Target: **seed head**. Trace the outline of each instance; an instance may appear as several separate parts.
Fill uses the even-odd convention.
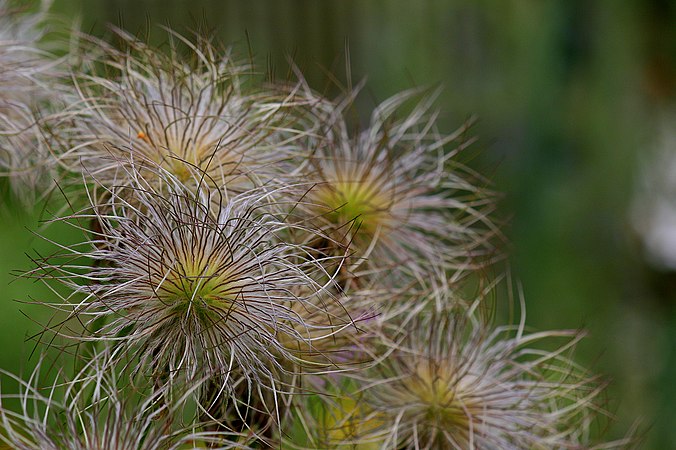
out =
[[[134,359],[137,372],[149,375],[157,384],[171,384],[174,378],[192,380],[211,376],[218,380],[220,393],[237,401],[235,386],[249,385],[248,390],[275,390],[281,379],[277,372],[305,366],[302,352],[290,350],[304,348],[311,352],[317,340],[330,339],[338,330],[348,327],[352,320],[345,310],[325,307],[338,301],[327,291],[333,277],[300,246],[280,241],[277,235],[288,226],[268,212],[260,192],[252,192],[221,204],[217,216],[213,212],[214,198],[220,191],[200,190],[198,194],[176,183],[168,195],[152,191],[153,182],[108,193],[113,200],[100,207],[94,203],[91,209],[67,218],[74,226],[93,218],[99,225],[91,240],[64,249],[66,255],[93,260],[95,268],[85,270],[78,260],[65,263],[56,256],[43,261],[38,271],[43,278],[61,280],[74,292],[56,306],[84,324],[85,332],[80,334],[62,329],[56,332],[84,341],[104,341],[112,345],[116,363],[124,356]],[[330,318],[319,321],[323,309]],[[334,364],[325,357],[324,366]]]
[[[453,449],[484,448],[501,449],[544,448],[573,448],[588,425],[595,409],[592,401],[602,389],[563,354],[580,338],[577,332],[551,332],[528,334],[520,327],[516,330],[504,327],[492,330],[485,324],[461,314],[434,314],[409,322],[389,345],[389,354],[365,376],[355,375],[361,388],[357,390],[363,404],[360,409],[367,412],[367,419],[380,424],[377,428],[359,436],[359,442],[378,442],[381,448],[432,449],[448,448]],[[551,351],[543,351],[533,345],[538,341],[558,338],[567,339],[563,345]]]
[[[287,156],[285,143],[274,140],[273,128],[285,120],[285,99],[270,96],[246,82],[252,77],[250,67],[237,63],[229,52],[222,52],[205,42],[195,44],[171,32],[172,46],[169,50],[153,48],[123,31],[115,30],[127,49],[119,51],[90,37],[96,47],[103,48],[103,54],[96,57],[95,63],[104,66],[103,74],[94,66],[87,75],[75,75],[79,95],[72,110],[73,141],[64,151],[63,159],[69,170],[91,174],[106,186],[129,184],[128,169],[132,165],[149,179],[159,169],[167,172],[187,186],[208,182],[214,187],[236,193],[268,183]],[[179,41],[190,49],[186,58],[175,46]]]
[[[119,382],[114,371],[104,370],[94,364],[86,363],[86,367],[71,381],[60,374],[46,386],[40,385],[43,380],[40,376],[42,365],[38,366],[27,382],[3,371],[3,375],[20,383],[20,394],[0,394],[0,421],[3,431],[0,435],[0,442],[16,450],[175,450],[186,448],[230,448],[247,449],[251,440],[240,434],[226,431],[215,433],[197,431],[203,424],[195,423],[187,428],[180,424],[182,401],[169,405],[161,401],[162,392],[143,394]],[[10,399],[19,399],[21,411],[9,410],[5,404]]]
[[[7,0],[0,0],[0,87],[0,113],[6,114],[15,104],[34,105],[50,95],[50,78],[54,76],[53,68],[56,64],[54,57],[47,52],[39,48],[38,43],[43,34],[42,27],[45,17],[44,10],[34,14],[27,13],[11,6]]]
[[[41,122],[45,116],[49,115],[65,90],[59,82],[63,71],[59,66],[63,61],[41,47],[48,2],[42,2],[42,7],[37,13],[28,13],[4,0],[0,1],[0,177],[7,176],[14,194],[27,206],[32,206],[37,198],[50,189],[48,183],[54,176],[53,172],[56,162]]]
[[[23,205],[30,207],[34,206],[36,201],[46,196],[51,190],[51,183],[56,175],[55,170],[57,163],[52,153],[49,142],[49,138],[44,132],[37,119],[32,112],[24,107],[15,104],[7,114],[0,113],[0,177],[4,176],[8,177],[13,194],[20,200]]]
[[[349,269],[357,273],[401,274],[398,269],[404,267],[416,273],[427,273],[431,265],[453,270],[459,275],[467,268],[479,265],[496,252],[490,238],[498,232],[486,215],[493,207],[491,194],[472,179],[470,172],[453,159],[468,143],[465,126],[450,136],[438,135],[435,130],[436,114],[430,111],[433,97],[423,99],[408,113],[403,112],[410,100],[420,93],[418,89],[402,93],[384,102],[376,108],[366,129],[356,133],[350,133],[343,114],[352,98],[335,104],[317,97],[312,113],[319,122],[317,134],[308,134],[305,145],[312,151],[302,168],[303,180],[313,182],[308,188],[299,211],[302,216],[337,242],[349,246],[353,256]],[[313,243],[320,247],[329,243]]]

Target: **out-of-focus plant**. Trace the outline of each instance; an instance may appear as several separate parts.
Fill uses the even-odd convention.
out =
[[[68,72],[65,66],[66,58],[57,56],[53,45],[45,45],[42,38],[47,32],[49,2],[40,3],[39,11],[26,13],[26,6],[2,0],[0,6],[0,134],[0,171],[8,177],[14,193],[25,204],[30,204],[49,190],[49,183],[54,174],[53,170],[56,160],[51,153],[52,149],[47,131],[39,125],[44,116],[53,113],[68,86],[61,82]]]

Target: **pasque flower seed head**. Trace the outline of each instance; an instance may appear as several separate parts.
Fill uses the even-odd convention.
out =
[[[492,327],[461,312],[441,314],[436,311],[429,314],[422,314],[386,338],[388,356],[370,370],[354,376],[361,388],[356,389],[362,402],[361,411],[375,425],[358,439],[365,442],[378,442],[382,448],[431,449],[511,449],[534,448],[546,441],[550,448],[568,448],[576,443],[596,411],[594,400],[602,388],[565,356],[580,337],[578,332],[559,331],[525,334],[523,328]],[[564,339],[563,345],[546,352],[537,347],[538,341]]]
[[[67,379],[61,372],[54,377],[41,376],[47,362],[42,359],[27,381],[3,371],[3,378],[19,383],[20,394],[0,393],[0,425],[4,431],[0,434],[0,449],[4,444],[15,450],[174,450],[189,448],[248,449],[253,437],[229,431],[213,432],[195,431],[195,424],[186,428],[181,416],[182,398],[176,398],[174,403],[163,402],[164,391],[150,393],[137,391],[117,377],[117,373],[97,364],[102,360],[96,359],[86,363],[73,379]],[[10,400],[19,399],[20,412],[9,408]]]
[[[401,279],[399,268],[405,267],[418,273],[426,273],[431,265],[441,266],[461,275],[465,269],[482,265],[497,252],[492,239],[499,232],[487,215],[493,209],[493,195],[482,186],[482,179],[471,181],[473,175],[453,160],[457,153],[468,144],[464,127],[448,137],[435,132],[436,115],[431,109],[434,96],[422,98],[408,113],[405,107],[415,98],[420,96],[420,90],[410,90],[388,99],[376,108],[367,127],[351,133],[343,113],[351,102],[351,96],[335,103],[316,97],[309,114],[316,119],[316,133],[309,133],[302,142],[311,150],[301,169],[306,191],[298,211],[300,216],[322,230],[336,242],[349,247],[352,257],[349,269],[357,273],[390,273]]]
[[[74,75],[78,93],[70,112],[75,132],[72,139],[63,150],[62,161],[69,171],[85,171],[109,187],[129,182],[125,168],[133,165],[148,177],[160,167],[189,187],[207,181],[214,187],[235,193],[266,184],[280,168],[279,163],[287,158],[284,142],[274,141],[274,127],[283,126],[287,99],[269,95],[259,88],[250,86],[251,68],[237,62],[229,52],[218,50],[202,40],[196,43],[169,31],[170,38],[188,45],[189,57],[172,46],[168,52],[155,48],[120,30],[115,31],[127,48],[119,50],[97,40],[92,43],[103,50],[86,73]]]
[[[48,280],[56,278],[67,284],[73,291],[58,308],[65,309],[72,318],[84,323],[86,332],[77,334],[60,329],[60,333],[85,341],[105,341],[115,348],[113,355],[138,358],[138,372],[148,373],[159,383],[171,382],[172,378],[193,379],[211,375],[221,380],[224,395],[233,394],[228,387],[242,382],[233,379],[241,376],[249,383],[270,387],[279,381],[278,371],[305,365],[299,348],[313,349],[317,340],[332,338],[337,331],[349,326],[352,320],[344,308],[327,308],[323,318],[320,313],[330,304],[339,302],[328,290],[333,276],[301,246],[280,241],[276,235],[288,226],[269,213],[260,191],[234,197],[228,202],[217,202],[221,192],[206,188],[194,193],[169,176],[165,185],[178,183],[160,193],[153,191],[154,181],[147,182],[139,178],[136,186],[109,192],[110,199],[101,209],[95,203],[90,209],[63,219],[76,226],[83,220],[97,220],[99,229],[91,240],[65,249],[65,253],[95,260],[96,267],[81,275],[77,263],[59,261],[57,256],[44,260],[36,274]],[[333,366],[332,362],[324,358],[324,366]],[[214,214],[214,202],[221,205]]]

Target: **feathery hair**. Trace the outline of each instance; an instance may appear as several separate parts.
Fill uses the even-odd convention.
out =
[[[100,366],[97,359],[85,364],[85,368],[69,381],[61,372],[45,386],[40,385],[45,381],[42,376],[44,358],[26,381],[2,370],[2,375],[20,384],[20,394],[0,394],[0,425],[4,431],[0,435],[0,442],[16,450],[175,450],[188,448],[248,449],[253,438],[239,433],[224,431],[217,432],[197,431],[203,424],[193,423],[188,426],[182,425],[181,408],[183,402],[179,399],[174,403],[168,404],[162,401],[163,392],[145,393],[139,392],[120,382],[115,373]],[[9,409],[7,402],[18,398],[21,410],[17,411]]]
[[[27,274],[47,281],[57,279],[70,289],[63,302],[51,306],[65,311],[84,325],[83,333],[55,326],[56,333],[81,341],[105,342],[112,346],[112,365],[132,357],[136,373],[148,375],[159,385],[172,385],[174,378],[190,381],[212,376],[218,386],[215,396],[212,385],[207,396],[215,402],[221,395],[241,405],[243,385],[249,391],[271,392],[273,400],[283,382],[280,373],[302,371],[305,366],[304,353],[315,354],[315,342],[332,338],[335,334],[351,326],[353,320],[329,289],[334,277],[301,246],[280,241],[277,235],[289,226],[271,214],[264,195],[256,191],[232,198],[229,202],[215,201],[221,193],[206,187],[195,192],[182,186],[178,180],[165,173],[165,185],[161,194],[153,190],[154,183],[138,178],[136,187],[125,186],[109,191],[110,201],[101,207],[94,202],[91,208],[63,219],[77,227],[92,220],[99,224],[89,240],[63,249],[61,253],[41,260],[39,269]],[[321,367],[336,367],[325,354]],[[82,258],[94,261],[95,268],[82,266]],[[316,358],[306,364],[316,370],[318,363]],[[221,205],[214,214],[214,202]]]
[[[492,329],[482,322],[462,313],[442,314],[433,313],[420,315],[385,340],[389,348],[379,353],[387,356],[367,371],[349,376],[357,385],[348,396],[359,401],[350,411],[360,416],[355,421],[347,415],[338,423],[363,425],[340,434],[335,429],[332,434],[342,436],[336,445],[362,444],[380,448],[425,449],[511,449],[534,448],[572,448],[588,439],[589,424],[597,408],[594,401],[603,388],[566,357],[569,351],[581,337],[576,331],[556,331],[526,334],[522,324],[518,327],[499,327]],[[565,339],[565,343],[552,350],[542,351],[536,344],[541,340]]]
[[[133,166],[149,178],[160,169],[169,172],[188,187],[209,181],[214,187],[235,194],[269,183],[283,167],[289,145],[275,138],[274,127],[283,127],[288,116],[285,111],[293,99],[273,96],[252,84],[253,68],[236,61],[229,51],[218,50],[204,39],[195,42],[168,30],[170,42],[168,50],[155,48],[119,29],[114,29],[124,48],[120,50],[92,38],[88,38],[101,54],[91,50],[94,63],[83,68],[84,73],[73,75],[78,94],[69,112],[73,126],[72,140],[64,142],[61,159],[66,169],[77,173],[85,171],[107,187],[129,183],[129,167]],[[179,43],[188,48],[188,57],[179,50]]]
[[[350,132],[344,116],[356,93],[332,103],[307,90],[304,95],[313,99],[307,113],[314,118],[316,131],[297,140],[309,149],[309,155],[300,168],[307,192],[297,209],[300,217],[322,230],[335,241],[349,246],[353,257],[347,267],[356,277],[376,273],[380,276],[391,274],[393,281],[402,277],[401,267],[419,274],[429,272],[431,266],[443,267],[454,272],[458,279],[467,269],[479,267],[497,254],[492,237],[500,233],[487,215],[494,209],[494,195],[480,185],[486,182],[455,161],[455,156],[473,140],[466,137],[467,125],[450,135],[441,135],[435,130],[436,113],[431,110],[435,95],[423,97],[406,113],[406,106],[422,92],[419,88],[401,93],[385,101],[376,108],[367,127],[354,133]]]

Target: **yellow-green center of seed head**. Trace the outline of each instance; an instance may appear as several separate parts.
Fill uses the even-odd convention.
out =
[[[169,270],[157,290],[157,295],[159,299],[178,310],[193,308],[198,313],[207,313],[214,308],[222,309],[231,309],[241,289],[238,282],[232,279],[226,271],[217,271],[213,262],[211,266],[203,259],[194,256],[179,258]]]
[[[388,223],[391,200],[379,190],[377,185],[367,179],[359,181],[340,181],[324,184],[317,187],[315,195],[317,203],[322,207],[323,217],[330,222],[333,227],[338,228],[349,227],[353,233],[357,232],[362,235],[367,235],[371,236]]]
[[[182,182],[188,182],[195,176],[201,177],[201,172],[213,171],[217,175],[226,174],[239,164],[238,156],[222,148],[214,154],[215,148],[213,144],[203,142],[198,139],[187,143],[180,142],[172,137],[153,138],[141,130],[137,135],[138,139],[143,141],[152,148],[150,158]]]
[[[370,441],[360,442],[360,438],[368,435],[382,425],[381,421],[375,417],[369,416],[363,405],[357,402],[354,398],[345,396],[339,396],[335,398],[335,406],[326,408],[323,412],[321,424],[322,432],[325,436],[330,447],[343,450],[351,449],[354,450],[374,450],[382,448],[382,443],[375,441]]]
[[[432,426],[441,429],[461,428],[466,429],[469,425],[471,418],[467,415],[471,407],[463,397],[461,390],[462,380],[458,380],[450,367],[439,366],[435,364],[422,364],[417,367],[415,372],[406,383],[408,390],[412,396],[411,403],[416,405],[417,414],[424,415],[425,419],[429,421]]]
[[[189,181],[193,175],[193,172],[189,169],[192,169],[188,162],[179,159],[174,157],[168,157],[165,163],[167,170],[180,181],[184,183]]]
[[[197,174],[199,177],[199,172],[208,168],[203,164],[206,159],[209,159],[209,152],[207,148],[199,147],[193,144],[185,149],[181,149],[179,145],[168,142],[169,146],[164,157],[163,166],[181,182],[188,182],[196,173],[195,168],[198,172]]]

